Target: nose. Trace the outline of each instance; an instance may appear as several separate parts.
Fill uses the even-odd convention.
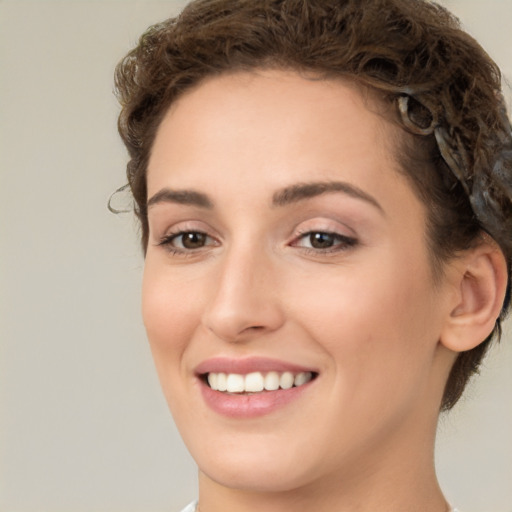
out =
[[[284,323],[284,316],[278,296],[279,289],[276,277],[276,272],[268,256],[253,253],[247,248],[239,251],[233,250],[223,261],[219,261],[216,267],[214,283],[211,295],[203,314],[203,325],[217,337],[228,342],[241,342],[275,331]]]

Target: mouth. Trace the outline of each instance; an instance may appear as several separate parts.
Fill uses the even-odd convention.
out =
[[[286,371],[282,372],[274,371],[265,372],[255,371],[245,374],[236,373],[214,372],[205,373],[200,375],[201,380],[211,389],[222,393],[240,395],[249,395],[276,391],[281,390],[286,390],[303,386],[316,378],[318,374],[316,372],[306,371],[296,372]]]
[[[290,407],[304,396],[309,396],[316,380],[319,376],[319,372],[315,369],[291,362],[264,357],[253,356],[245,358],[234,358],[218,357],[205,360],[195,368],[195,373],[200,384],[199,388],[205,404],[215,412],[223,416],[239,420],[262,417],[268,414],[279,413],[280,410]]]

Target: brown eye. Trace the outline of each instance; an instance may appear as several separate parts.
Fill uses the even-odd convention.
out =
[[[199,232],[186,232],[176,235],[173,239],[173,245],[182,248],[192,250],[201,248],[205,246],[207,242],[208,237],[205,233]]]
[[[336,240],[336,235],[329,233],[316,232],[309,234],[309,240],[311,248],[320,249],[326,249],[330,248],[335,244]]]
[[[357,245],[357,241],[355,238],[333,232],[311,231],[302,235],[291,245],[302,248],[307,251],[313,251],[319,254],[323,254],[342,251],[348,249]]]
[[[217,245],[217,242],[210,236],[205,233],[198,231],[181,231],[166,236],[161,239],[158,245],[165,247],[174,254],[190,252]]]

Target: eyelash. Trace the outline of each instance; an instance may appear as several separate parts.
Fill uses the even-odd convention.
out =
[[[340,253],[356,246],[359,241],[355,238],[340,234],[335,232],[316,230],[310,230],[299,233],[295,238],[290,245],[301,249],[305,254],[312,255],[327,255]],[[166,235],[159,241],[158,246],[164,247],[171,255],[182,256],[192,256],[203,249],[217,243],[214,238],[202,231],[196,230],[184,230]],[[176,240],[187,235],[193,235],[202,237],[206,240],[214,241],[214,243],[206,244],[196,248],[182,248],[172,245]],[[311,237],[319,235],[331,237],[333,245],[329,247],[322,248],[306,247],[300,245],[300,242],[308,238],[312,241]],[[183,237],[181,243],[183,244]]]
[[[291,246],[300,247],[307,254],[315,254],[313,255],[323,254],[328,255],[342,252],[354,247],[358,244],[358,240],[355,238],[340,234],[336,232],[317,230],[309,230],[298,234]],[[333,246],[325,248],[302,247],[298,244],[309,237],[310,241],[312,236],[319,235],[332,237],[333,241]]]
[[[198,235],[203,236],[207,239],[214,240],[213,238],[206,233],[202,231],[196,230],[185,230],[172,233],[165,236],[159,241],[158,246],[162,246],[169,252],[173,255],[182,256],[191,256],[208,245],[204,245],[200,247],[187,249],[188,248],[180,248],[173,245],[174,241],[186,235]],[[183,238],[182,243],[183,245]]]

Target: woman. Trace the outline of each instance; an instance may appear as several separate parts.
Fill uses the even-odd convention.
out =
[[[199,505],[200,512],[269,510],[446,512],[451,509],[437,483],[432,457],[439,411],[452,408],[477,368],[509,307],[512,252],[512,135],[501,97],[499,69],[443,8],[420,0],[201,0],[191,3],[179,17],[151,27],[117,68],[116,83],[122,107],[118,128],[130,154],[127,174],[142,232],[142,245],[146,257],[143,287],[143,317],[163,391],[182,436],[199,468]]]

